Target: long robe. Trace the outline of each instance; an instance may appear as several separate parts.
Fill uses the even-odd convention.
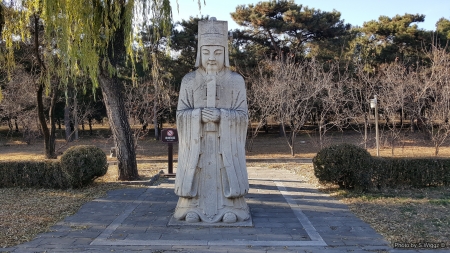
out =
[[[247,220],[250,216],[248,207],[243,196],[247,193],[249,188],[245,157],[245,143],[248,120],[248,112],[244,79],[240,75],[227,69],[217,74],[216,79],[216,108],[220,110],[220,121],[216,123],[202,123],[201,109],[207,107],[207,74],[200,68],[195,71],[187,74],[182,80],[177,111],[177,124],[179,139],[178,165],[175,183],[175,193],[180,197],[174,215],[176,219],[184,219],[188,212],[196,212],[203,222],[218,222],[222,220],[224,214],[228,212],[234,213],[239,221]],[[214,124],[212,129],[206,124]]]

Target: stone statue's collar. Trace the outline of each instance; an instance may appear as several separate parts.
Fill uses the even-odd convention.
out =
[[[221,71],[217,73],[217,76],[224,76],[225,74],[226,73],[231,70],[228,69],[230,68],[224,67]],[[197,70],[202,76],[206,76],[207,74],[207,72],[203,69],[205,68],[199,67]]]

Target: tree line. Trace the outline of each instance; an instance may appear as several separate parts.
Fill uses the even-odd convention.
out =
[[[55,158],[55,128],[64,123],[67,141],[76,138],[78,126],[88,126],[107,117],[118,149],[119,177],[122,181],[138,178],[135,153],[136,141],[152,123],[156,129],[165,121],[173,121],[181,76],[193,70],[197,46],[196,38],[198,21],[209,17],[192,18],[175,23],[171,20],[169,0],[100,1],[0,0],[0,7],[0,116],[12,131],[21,131],[26,141],[43,134],[46,158]],[[435,31],[420,30],[416,24],[424,21],[425,15],[407,14],[390,17],[382,16],[377,20],[368,21],[361,27],[355,27],[342,21],[339,11],[327,12],[298,4],[290,0],[278,0],[238,6],[231,16],[242,28],[230,31],[230,61],[234,69],[246,78],[252,120],[263,125],[269,117],[276,119],[283,128],[291,130],[285,134],[293,155],[296,135],[307,122],[315,122],[321,140],[330,129],[342,129],[357,126],[359,132],[367,126],[369,112],[367,100],[377,94],[380,99],[380,108],[389,128],[389,138],[393,148],[407,120],[421,126],[429,132],[437,152],[448,136],[447,58],[448,54],[447,42],[450,37],[450,20],[442,18],[437,22]],[[140,129],[130,129],[129,120],[142,124]],[[139,22],[132,18],[137,16],[143,17]]]

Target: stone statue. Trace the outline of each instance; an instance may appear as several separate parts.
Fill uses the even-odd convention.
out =
[[[248,113],[245,86],[242,76],[229,70],[228,45],[228,30],[226,21],[218,21],[213,17],[206,21],[200,21],[198,31],[198,48],[196,64],[197,70],[189,73],[182,80],[177,110],[177,124],[179,139],[178,167],[175,183],[175,193],[180,197],[173,217],[178,220],[184,220],[189,223],[198,222],[214,223],[219,222],[232,223],[248,220],[250,216],[249,209],[243,196],[248,192],[249,188],[245,154],[245,143],[248,120]]]

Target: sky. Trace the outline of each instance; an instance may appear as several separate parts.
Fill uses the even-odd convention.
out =
[[[435,30],[435,23],[442,17],[450,19],[450,1],[446,0],[349,0],[295,0],[295,3],[324,11],[331,11],[334,9],[341,13],[341,19],[345,19],[345,23],[349,23],[354,26],[362,26],[364,22],[372,20],[378,20],[378,17],[382,15],[392,17],[398,14],[403,15],[406,13],[413,14],[425,14],[425,22],[418,23],[419,28],[427,30]],[[260,0],[202,0],[201,11],[198,7],[198,0],[178,0],[179,7],[177,12],[176,0],[171,0],[174,20],[178,21],[189,18],[189,16],[199,17],[203,15],[217,18],[217,20],[223,20],[228,21],[228,29],[242,28],[235,23],[232,19],[230,13],[235,11],[236,6],[240,5],[257,4]],[[202,2],[206,1],[206,6]]]

